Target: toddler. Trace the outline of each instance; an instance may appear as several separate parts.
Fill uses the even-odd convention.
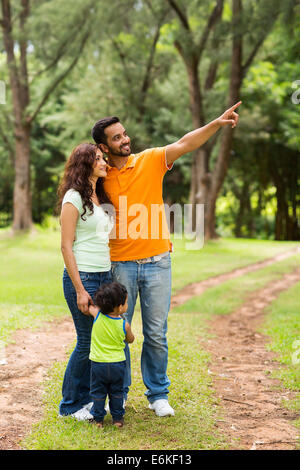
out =
[[[94,301],[95,305],[89,305],[89,312],[94,318],[94,322],[92,331],[90,356],[91,364],[91,388],[90,392],[93,403],[93,405],[90,411],[99,427],[103,427],[103,419],[106,414],[105,407],[105,402],[107,395],[109,398],[109,406],[114,425],[118,427],[122,427],[124,422],[124,418],[125,411],[123,403],[123,385],[126,361],[124,349],[125,345],[124,341],[131,343],[135,340],[130,325],[122,316],[127,310],[127,290],[123,285],[117,282],[103,284],[96,293],[94,297]]]

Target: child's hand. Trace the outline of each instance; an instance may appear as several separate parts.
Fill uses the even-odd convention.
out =
[[[89,314],[93,316],[95,318],[97,316],[99,309],[97,306],[90,304],[88,308],[89,312]]]
[[[134,340],[135,339],[134,334],[133,334],[129,323],[126,320],[125,327],[126,335],[125,339],[127,343],[132,343]]]

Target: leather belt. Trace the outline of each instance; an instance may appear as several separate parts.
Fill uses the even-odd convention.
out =
[[[168,251],[161,254],[146,258],[136,260],[132,260],[135,262],[139,264],[143,264],[147,263],[160,261],[162,258],[166,257],[169,253],[169,251]]]

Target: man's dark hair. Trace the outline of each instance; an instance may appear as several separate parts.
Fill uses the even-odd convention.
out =
[[[98,145],[101,143],[106,144],[107,142],[107,137],[105,133],[105,128],[113,124],[120,122],[119,118],[115,116],[110,116],[112,117],[106,117],[96,122],[92,129],[91,133],[94,140]]]
[[[102,285],[94,295],[94,302],[100,309],[103,314],[108,314],[113,312],[115,307],[118,307],[125,304],[127,296],[127,290],[124,285],[117,282],[113,282],[111,283],[107,283]]]

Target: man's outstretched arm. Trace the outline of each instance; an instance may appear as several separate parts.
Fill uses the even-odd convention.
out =
[[[167,165],[170,165],[181,156],[185,154],[193,151],[200,147],[223,126],[231,124],[233,128],[237,125],[239,116],[234,110],[242,103],[240,101],[234,105],[227,110],[219,117],[213,121],[206,125],[200,128],[190,132],[184,135],[183,137],[173,144],[167,145],[166,150],[166,155]]]

